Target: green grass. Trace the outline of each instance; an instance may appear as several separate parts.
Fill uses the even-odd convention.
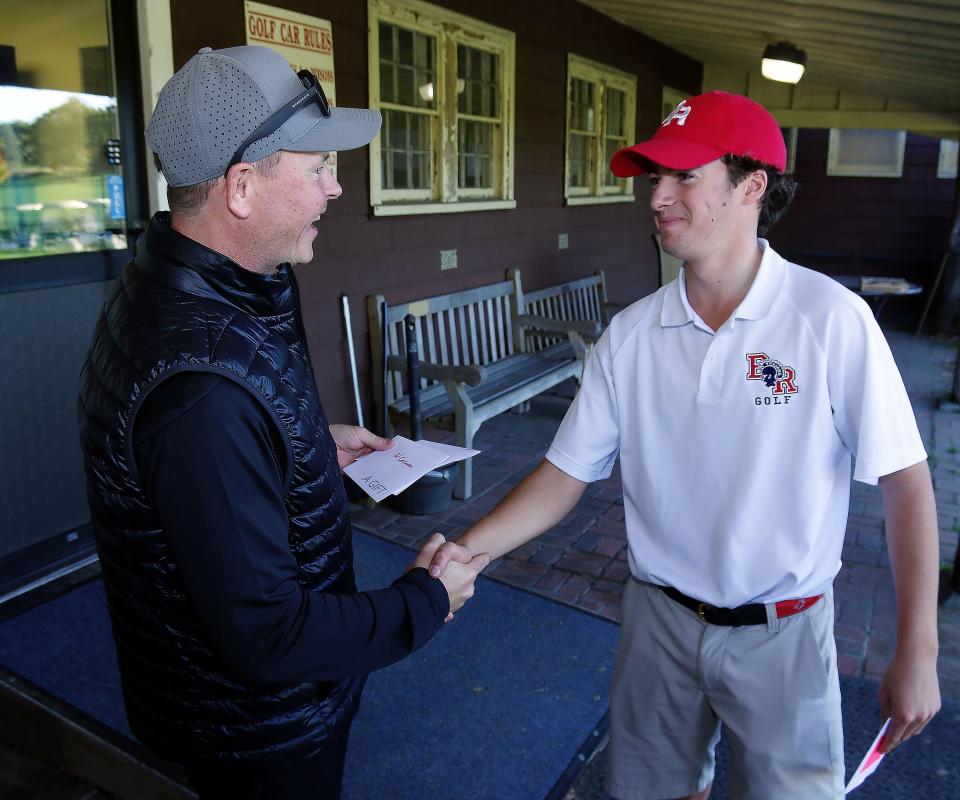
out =
[[[41,234],[41,245],[36,249],[0,249],[0,260],[77,252],[70,242],[62,240],[43,241],[43,234],[51,234],[80,232],[97,233],[112,221],[107,218],[108,206],[91,202],[108,196],[106,175],[40,176],[10,181],[0,185],[0,241],[15,241],[15,236],[21,232]],[[87,209],[65,209],[50,206],[72,200],[89,203]],[[40,203],[47,207],[40,211],[17,211],[17,205]]]

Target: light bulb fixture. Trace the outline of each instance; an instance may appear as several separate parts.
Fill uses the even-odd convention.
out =
[[[432,82],[429,82],[418,86],[418,92],[421,98],[426,102],[432,102],[434,99],[434,86]]]
[[[794,45],[784,40],[778,43],[767,45],[763,54],[761,69],[763,77],[777,81],[796,84],[804,74],[806,61],[806,53]]]

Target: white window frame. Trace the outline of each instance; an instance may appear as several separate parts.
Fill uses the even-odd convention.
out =
[[[830,129],[827,166],[827,176],[897,178],[902,176],[906,135],[906,131],[878,131],[894,136],[895,156],[895,162],[889,164],[858,162],[841,162],[839,156],[841,140],[845,134],[854,133],[862,129]]]
[[[940,142],[937,173],[937,178],[955,180],[958,175],[958,150],[960,150],[960,142],[955,139],[941,139]]]
[[[430,35],[436,40],[436,67],[435,110],[423,110],[432,117],[431,130],[432,163],[431,188],[426,190],[383,189],[380,137],[376,137],[370,144],[370,192],[373,215],[380,216],[445,213],[516,208],[514,191],[515,90],[516,36],[512,32],[419,0],[368,0],[368,75],[371,108],[385,108],[380,99],[379,26],[381,22],[400,26]],[[460,43],[496,54],[499,58],[500,94],[500,129],[494,143],[494,188],[458,188],[457,126],[459,117],[457,99],[457,47]]]
[[[609,88],[624,92],[624,145],[634,144],[635,140],[636,104],[637,80],[636,76],[569,52],[566,89],[566,117],[564,151],[564,197],[567,205],[578,205],[623,202],[635,202],[633,178],[624,179],[622,184],[607,187],[605,179],[610,167],[606,159],[606,93]],[[595,84],[597,88],[594,97],[594,115],[597,122],[595,134],[596,141],[592,155],[591,181],[589,187],[576,187],[570,185],[571,172],[569,154],[572,112],[571,105],[573,79],[585,80]]]

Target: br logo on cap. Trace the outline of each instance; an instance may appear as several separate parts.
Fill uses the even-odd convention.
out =
[[[676,120],[679,126],[683,126],[692,108],[686,105],[686,100],[682,100],[670,114],[665,118],[661,124],[664,127],[668,125],[671,121]]]

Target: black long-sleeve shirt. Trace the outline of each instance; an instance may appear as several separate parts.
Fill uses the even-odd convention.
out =
[[[277,426],[245,387],[211,373],[186,373],[168,379],[149,395],[136,418],[133,449],[141,482],[160,517],[189,596],[217,654],[237,678],[251,686],[334,680],[384,667],[413,652],[439,630],[450,607],[444,586],[422,569],[410,570],[387,589],[351,594],[304,591],[297,581],[297,564],[287,542],[288,518],[283,502],[283,448]]]

